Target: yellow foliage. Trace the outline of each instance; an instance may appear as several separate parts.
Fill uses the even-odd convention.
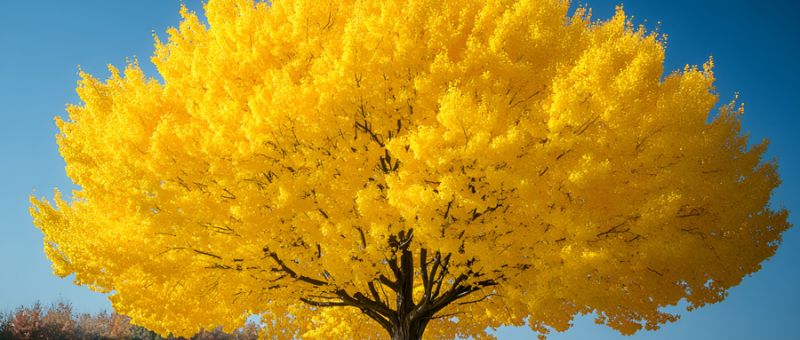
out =
[[[44,234],[45,250],[58,276],[75,275],[76,283],[109,294],[116,311],[157,332],[186,336],[221,325],[229,331],[243,325],[248,316],[261,315],[266,338],[378,338],[386,335],[377,322],[345,298],[368,299],[394,309],[404,300],[381,277],[400,282],[390,265],[409,253],[422,269],[412,271],[412,301],[421,306],[428,295],[422,271],[439,264],[443,291],[465,291],[429,316],[427,338],[486,337],[485,328],[527,323],[538,332],[567,329],[574,314],[596,312],[599,321],[627,334],[676,319],[659,309],[686,298],[693,308],[717,301],[775,252],[782,232],[788,228],[786,211],[769,209],[770,193],[779,184],[774,162],[761,162],[766,142],[750,148],[740,130],[741,109],[731,103],[708,119],[716,102],[710,63],[663,76],[664,45],[658,36],[631,26],[621,9],[607,22],[593,22],[582,8],[570,17],[567,2],[558,0],[432,0],[332,1],[282,0],[270,2],[210,0],[205,6],[207,25],[184,8],[180,27],[170,30],[167,42],[156,39],[154,61],[164,82],[146,77],[135,62],[103,81],[83,73],[77,90],[83,104],[69,107],[69,118],[58,120],[58,143],[71,179],[81,188],[65,200],[56,192],[53,202],[32,198],[32,216]],[[428,263],[418,264],[425,251]]]

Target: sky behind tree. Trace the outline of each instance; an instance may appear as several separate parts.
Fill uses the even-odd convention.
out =
[[[123,68],[127,60],[137,58],[148,76],[159,78],[149,59],[153,51],[152,32],[164,38],[166,27],[178,25],[180,1],[174,0],[109,1],[91,0],[77,2],[51,1],[8,1],[0,12],[0,133],[0,232],[0,312],[36,302],[70,301],[80,312],[95,312],[112,308],[104,296],[73,285],[70,278],[61,279],[53,275],[42,250],[42,234],[33,227],[28,211],[28,195],[52,197],[54,186],[66,192],[73,188],[64,171],[64,164],[56,148],[54,116],[66,116],[65,104],[79,102],[75,91],[78,67],[100,78],[108,76],[107,63]],[[790,210],[790,221],[796,222],[795,212],[800,204],[797,146],[800,142],[797,131],[800,102],[796,100],[800,75],[800,26],[794,20],[800,4],[792,1],[667,1],[629,0],[624,3],[625,10],[635,23],[668,35],[665,72],[683,69],[684,65],[701,65],[713,54],[720,103],[727,103],[739,92],[739,101],[746,104],[743,128],[755,143],[768,137],[771,141],[766,158],[777,158],[783,183],[773,198],[773,205]],[[800,330],[794,324],[800,317],[800,270],[796,263],[800,258],[800,233],[793,228],[786,233],[776,256],[764,263],[763,269],[732,290],[726,301],[688,313],[680,306],[669,310],[682,312],[682,319],[655,332],[641,332],[629,339],[751,339],[755,338],[800,339]],[[621,335],[607,327],[594,325],[591,316],[578,318],[574,329],[552,335],[551,339],[622,339]],[[618,2],[594,0],[572,4],[592,7],[594,18],[604,20],[611,17]],[[526,326],[520,329],[504,328],[495,333],[502,339],[526,339],[535,336]],[[200,1],[186,0],[185,5],[201,13]]]

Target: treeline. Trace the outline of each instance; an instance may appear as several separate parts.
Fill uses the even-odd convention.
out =
[[[79,339],[84,340],[127,339],[156,340],[166,339],[175,340],[184,338],[171,337],[165,338],[143,327],[131,324],[129,317],[113,313],[102,312],[98,314],[74,313],[70,304],[61,302],[45,308],[39,302],[31,307],[21,307],[12,312],[0,313],[0,339],[48,340],[55,339]],[[223,332],[219,329],[211,331],[204,331],[190,338],[196,340],[254,340],[258,338],[257,333],[258,327],[252,323],[248,323],[241,329],[231,334]]]

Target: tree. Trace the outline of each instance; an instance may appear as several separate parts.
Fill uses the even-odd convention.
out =
[[[570,16],[567,2],[556,0],[484,1],[276,1],[272,3],[210,0],[205,7],[207,25],[184,8],[179,28],[169,30],[169,41],[156,40],[153,60],[163,81],[146,78],[135,61],[103,82],[84,73],[77,89],[83,104],[68,107],[69,120],[58,120],[58,141],[68,174],[80,188],[70,199],[32,200],[32,212],[57,276],[75,275],[75,283],[109,294],[115,310],[162,334],[188,335],[220,325],[230,332],[252,315],[260,316],[266,334],[280,338],[376,338],[409,339],[469,336],[487,339],[486,327],[527,324],[540,334],[567,329],[574,314],[595,312],[600,322],[627,334],[678,319],[661,308],[686,299],[692,308],[722,300],[728,291],[774,253],[787,224],[787,211],[769,208],[770,193],[779,184],[775,161],[762,162],[766,142],[749,147],[740,129],[741,106],[731,102],[712,114],[716,103],[711,62],[663,76],[664,42],[659,36],[631,25],[621,10],[609,21],[593,22],[583,7]]]

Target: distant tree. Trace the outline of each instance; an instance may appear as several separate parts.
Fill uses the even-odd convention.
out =
[[[741,107],[726,105],[710,117],[716,102],[711,63],[663,76],[664,44],[657,35],[632,27],[621,10],[608,22],[593,22],[583,8],[570,17],[566,0],[479,1],[475,0],[291,1],[258,2],[209,0],[205,7],[208,26],[184,8],[179,28],[169,30],[168,42],[157,40],[154,61],[164,82],[146,78],[135,62],[103,82],[84,73],[77,89],[83,104],[68,107],[69,119],[58,121],[58,141],[68,174],[79,187],[68,200],[55,193],[55,203],[32,198],[34,223],[44,232],[45,249],[58,276],[75,275],[75,283],[109,295],[115,309],[158,333],[191,336],[203,328],[233,330],[257,314],[268,338],[418,338],[486,337],[485,328],[527,324],[540,334],[567,329],[575,314],[596,312],[598,321],[627,334],[677,319],[660,309],[686,299],[691,309],[722,300],[728,291],[774,253],[787,224],[787,211],[770,209],[770,194],[779,182],[774,162],[761,162],[767,143],[750,146],[740,130]]]
[[[161,340],[165,338],[143,327],[130,324],[130,318],[116,313],[108,314],[104,312],[97,314],[77,314],[72,312],[72,306],[68,303],[60,302],[47,308],[37,303],[30,307],[21,307],[10,313],[0,313],[0,339],[43,340],[71,339],[88,340],[123,339],[148,340]],[[257,330],[254,323],[250,322],[231,333],[226,333],[219,329],[209,331],[203,330],[191,338],[195,340],[254,340],[258,338]],[[166,339],[185,339],[168,336]]]

